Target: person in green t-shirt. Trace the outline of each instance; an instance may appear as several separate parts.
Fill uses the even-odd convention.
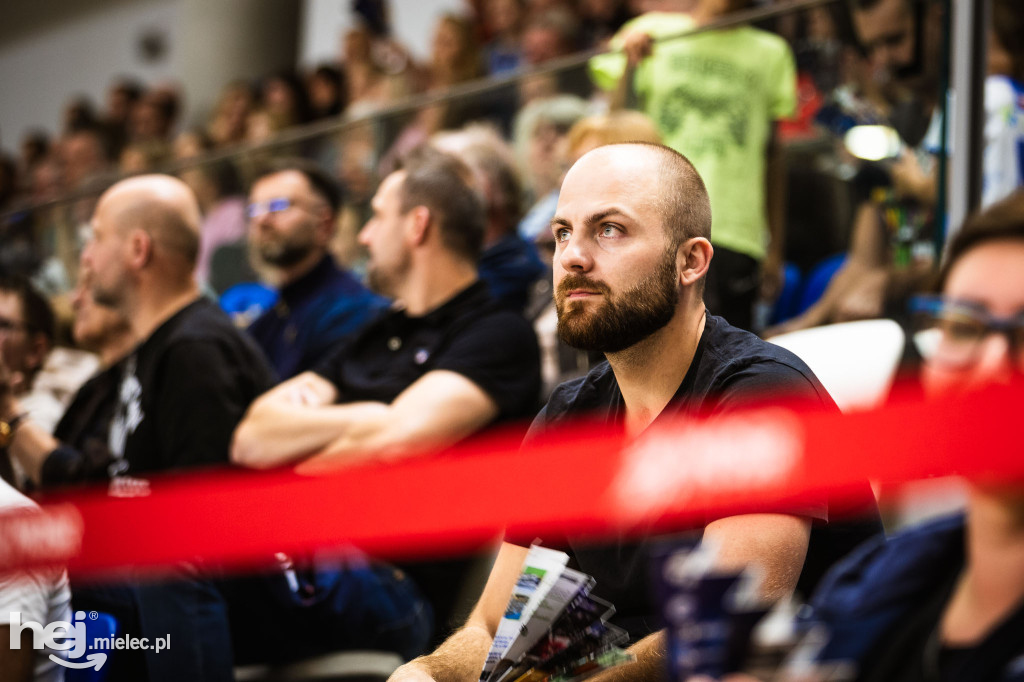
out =
[[[727,318],[733,325],[751,329],[753,307],[759,293],[770,299],[777,293],[781,279],[783,247],[784,174],[776,152],[774,123],[794,113],[796,98],[795,61],[783,38],[746,25],[667,40],[749,5],[749,0],[700,0],[692,12],[682,11],[694,3],[679,0],[671,12],[648,12],[625,24],[611,42],[611,47],[623,50],[594,57],[590,64],[591,77],[600,88],[613,91],[613,108],[622,107],[632,90],[639,98],[639,106],[656,121],[667,145],[687,156],[703,176],[711,198],[715,260],[709,273],[705,300],[709,310]]]

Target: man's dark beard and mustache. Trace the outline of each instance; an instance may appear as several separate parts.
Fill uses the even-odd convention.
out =
[[[569,345],[582,350],[615,353],[629,348],[667,325],[675,313],[679,298],[675,251],[670,249],[654,272],[614,298],[607,284],[570,272],[561,281],[555,294],[555,300],[558,319],[557,331],[560,338]],[[574,289],[582,289],[601,293],[605,299],[588,311],[584,310],[585,301],[575,302],[567,299],[568,292]]]
[[[257,243],[256,252],[259,258],[266,264],[278,267],[289,267],[301,262],[308,256],[315,247],[311,240],[300,240],[290,237],[282,240]]]

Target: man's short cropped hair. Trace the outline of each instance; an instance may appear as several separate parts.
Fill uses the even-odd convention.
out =
[[[1007,197],[983,210],[968,217],[961,228],[948,245],[945,261],[940,271],[935,289],[942,292],[951,270],[964,255],[976,247],[992,241],[1011,239],[1024,240],[1024,189],[1018,189]]]
[[[19,300],[26,329],[31,334],[42,334],[51,346],[54,342],[56,331],[56,318],[52,307],[47,299],[27,278],[16,275],[1,275],[0,280],[0,292],[14,294]]]
[[[401,169],[405,174],[400,190],[400,209],[403,214],[418,206],[427,206],[439,226],[442,242],[449,250],[470,262],[477,263],[482,250],[485,228],[485,216],[483,204],[478,193],[473,188],[471,170],[457,158],[428,145],[422,145],[403,159]]]
[[[696,169],[689,159],[677,151],[664,145],[640,141],[621,144],[636,145],[654,151],[660,159],[658,177],[661,184],[659,195],[660,210],[672,249],[687,240],[698,236],[710,240],[712,219],[710,201],[704,182]]]
[[[339,185],[331,175],[315,162],[306,159],[295,157],[282,157],[268,162],[266,165],[260,167],[249,187],[261,179],[271,175],[291,171],[300,173],[307,179],[314,193],[328,204],[334,215],[341,209],[342,195]]]

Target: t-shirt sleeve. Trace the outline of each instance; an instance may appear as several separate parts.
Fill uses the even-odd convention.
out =
[[[533,412],[540,394],[540,360],[537,340],[532,328],[522,317],[514,313],[504,311],[485,316],[459,333],[452,343],[436,357],[433,369],[453,371],[466,377],[487,393],[498,405],[502,417],[521,417]]]
[[[719,394],[713,410],[713,414],[723,414],[770,405],[792,405],[798,408],[804,406],[810,409],[838,410],[824,388],[795,368],[777,360],[767,360],[756,363],[732,375]],[[820,521],[828,521],[828,499],[824,497],[789,509],[789,513]]]
[[[768,84],[769,89],[769,114],[774,119],[781,119],[793,116],[796,111],[797,95],[797,87],[795,59],[791,49],[782,39],[778,39],[778,55],[774,65],[772,77]]]
[[[599,88],[607,91],[614,90],[626,69],[626,58],[624,54],[618,51],[621,47],[625,36],[634,25],[634,20],[623,25],[609,43],[609,47],[612,51],[597,55],[590,59],[588,63],[588,69],[592,82]]]
[[[233,432],[251,401],[269,386],[269,376],[263,376],[259,368],[254,368],[233,357],[229,350],[216,341],[193,340],[176,343],[166,354],[158,407],[158,434],[162,448],[164,469],[175,469],[201,465],[228,463],[230,442]]]
[[[329,382],[341,393],[341,388],[338,377],[340,377],[341,365],[347,352],[347,344],[343,342],[338,344],[315,365],[313,366],[312,371]]]
[[[791,404],[812,408],[837,409],[824,387],[793,367],[776,360],[757,362],[740,371],[733,373],[721,388],[715,400],[713,412],[719,414],[773,404]]]

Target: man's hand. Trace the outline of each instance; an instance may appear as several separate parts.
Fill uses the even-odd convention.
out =
[[[627,58],[627,65],[630,67],[636,67],[644,59],[652,54],[653,48],[653,39],[648,33],[640,31],[631,31],[624,36],[622,49]]]

